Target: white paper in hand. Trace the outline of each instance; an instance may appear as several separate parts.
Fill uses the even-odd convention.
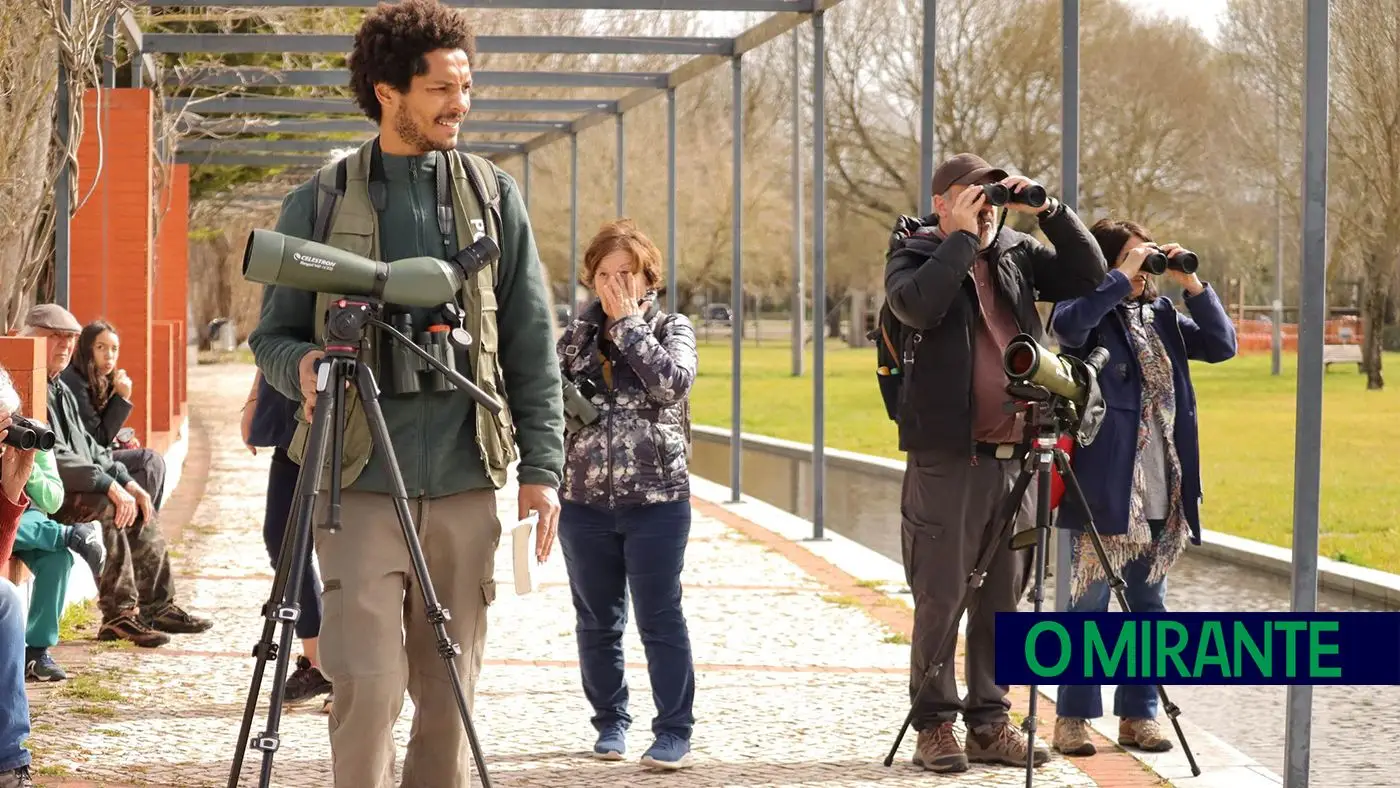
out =
[[[533,513],[513,527],[511,535],[512,545],[514,586],[517,595],[526,595],[537,589],[537,583],[534,575],[535,557],[535,532],[538,522],[538,513]]]

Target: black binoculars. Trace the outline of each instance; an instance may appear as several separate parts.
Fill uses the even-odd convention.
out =
[[[386,337],[379,347],[380,375],[384,394],[390,397],[422,393],[434,393],[455,390],[454,386],[445,375],[400,342]],[[454,372],[461,374],[457,361],[457,345],[452,340],[453,336],[461,336],[465,333],[460,326],[460,317],[455,314],[446,314],[449,310],[444,306],[424,331],[415,332],[411,313],[399,311],[387,316],[386,322],[401,334],[411,339],[430,356]]]
[[[1006,185],[999,183],[995,183],[982,186],[987,203],[994,206],[1000,206],[1010,203],[1024,204],[1033,207],[1039,207],[1044,205],[1048,199],[1046,191],[1043,187],[1037,184],[1028,185],[1019,192],[1014,192]]]
[[[1142,264],[1141,269],[1149,274],[1160,275],[1169,269],[1178,270],[1188,274],[1195,273],[1198,267],[1199,261],[1195,253],[1182,249],[1175,256],[1169,257],[1159,249],[1147,255]]]
[[[45,425],[16,414],[11,414],[11,423],[4,438],[3,443],[21,450],[38,450],[47,451],[53,449],[56,442],[56,437],[52,429]]]

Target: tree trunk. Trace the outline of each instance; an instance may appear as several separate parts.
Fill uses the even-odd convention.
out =
[[[825,300],[825,305],[826,313],[824,317],[827,328],[827,338],[838,339],[841,337],[841,328],[842,316],[840,307],[843,299],[832,297],[829,293]]]
[[[1384,385],[1382,371],[1384,326],[1389,277],[1379,253],[1372,251],[1368,256],[1366,268],[1367,274],[1362,309],[1364,339],[1362,351],[1363,357],[1363,370],[1367,374],[1367,390],[1382,390]]]

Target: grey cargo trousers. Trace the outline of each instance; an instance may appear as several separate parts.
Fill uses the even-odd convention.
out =
[[[912,703],[930,667],[944,660],[938,679],[927,684],[914,712],[912,727],[919,731],[954,721],[960,710],[969,729],[1009,721],[1008,687],[995,683],[994,613],[1014,611],[1025,590],[1033,551],[1010,551],[1007,539],[999,539],[984,582],[970,600],[964,664],[968,696],[961,701],[956,687],[956,646],[946,654],[937,654],[967,591],[968,576],[977,564],[983,544],[994,539],[1005,523],[997,520],[1022,466],[1022,460],[979,454],[974,461],[964,454],[929,451],[909,453],[902,491],[902,558],[915,609],[911,654],[910,698]],[[1015,533],[1034,526],[1036,491],[1034,481],[1022,501],[1016,516]]]

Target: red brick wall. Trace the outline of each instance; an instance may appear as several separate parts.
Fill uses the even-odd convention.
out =
[[[111,322],[119,332],[122,346],[120,364],[132,378],[134,410],[127,422],[144,445],[152,430],[152,391],[153,249],[153,169],[152,94],[149,89],[88,89],[83,96],[84,132],[78,152],[78,195],[88,197],[72,218],[70,310],[83,324],[101,318]],[[98,113],[98,101],[104,102],[103,112]]]
[[[173,343],[175,348],[173,374],[174,393],[171,408],[172,415],[177,416],[183,413],[183,405],[186,400],[186,341],[185,324],[188,312],[189,165],[177,164],[170,167],[170,182],[160,195],[158,209],[163,212],[156,245],[155,270],[154,319],[174,323]]]
[[[0,363],[10,375],[21,398],[23,414],[40,421],[47,421],[46,405],[47,389],[47,340],[25,337],[0,337]]]
[[[153,321],[152,332],[151,378],[151,421],[150,428],[153,433],[168,433],[173,429],[174,363],[174,325],[169,321]]]

